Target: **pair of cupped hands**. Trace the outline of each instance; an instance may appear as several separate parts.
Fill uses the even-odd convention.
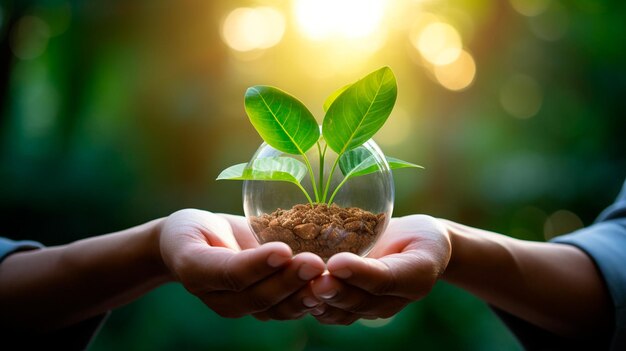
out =
[[[425,215],[415,215],[393,219],[368,256],[362,257],[346,252],[334,255],[326,263],[317,255],[307,252],[293,256],[291,249],[284,243],[274,242],[259,245],[243,217],[189,209],[176,212],[165,219],[160,225],[159,245],[161,257],[170,279],[180,282],[190,292],[221,316],[233,318],[251,315],[260,320],[284,320],[297,319],[311,313],[320,323],[349,325],[359,319],[389,318],[408,304],[425,296],[440,277],[449,262],[451,250],[450,239],[444,226],[439,220]]]

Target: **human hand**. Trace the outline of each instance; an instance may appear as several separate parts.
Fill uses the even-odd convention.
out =
[[[411,302],[422,298],[430,291],[445,269],[450,259],[451,251],[450,239],[444,225],[437,219],[423,215],[414,215],[405,217],[392,219],[386,231],[366,258],[349,253],[339,253],[330,258],[327,263],[328,273],[314,280],[311,286],[311,292],[322,304],[311,311],[317,320],[326,324],[341,324],[348,325],[361,318],[367,319],[388,318],[394,315]]]
[[[254,238],[243,217],[228,215],[220,215],[198,210],[186,209],[170,215],[162,224],[160,238],[160,251],[165,264],[171,272],[172,278],[182,283],[188,291],[200,298],[205,304],[221,316],[235,318],[250,314],[260,319],[294,319],[305,315],[309,309],[302,302],[303,293],[307,291],[310,281],[323,273],[325,268],[324,263],[318,256],[310,253],[302,253],[292,258],[292,251],[286,244],[278,242],[267,243],[260,246]]]

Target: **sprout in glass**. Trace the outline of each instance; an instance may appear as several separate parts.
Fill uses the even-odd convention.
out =
[[[248,89],[245,95],[245,108],[251,122],[264,141],[250,161],[230,167],[222,172],[217,179],[243,180],[244,211],[253,232],[259,242],[282,241],[289,245],[295,254],[306,251],[315,253],[326,260],[336,253],[346,251],[361,255],[367,254],[386,227],[392,214],[394,195],[392,169],[420,166],[391,157],[386,157],[371,138],[383,125],[391,113],[397,94],[396,80],[390,68],[384,67],[351,84],[347,85],[332,94],[324,103],[325,116],[321,128],[302,102],[281,90],[271,86],[255,86]]]

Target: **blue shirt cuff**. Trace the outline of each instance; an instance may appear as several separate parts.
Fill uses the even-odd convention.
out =
[[[20,251],[28,250],[37,249],[44,247],[41,243],[29,240],[15,241],[8,239],[0,237],[0,263],[8,256],[13,253]]]

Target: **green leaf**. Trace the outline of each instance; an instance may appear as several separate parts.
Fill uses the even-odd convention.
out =
[[[338,160],[339,166],[344,178],[338,185],[333,192],[328,202],[329,206],[333,201],[339,190],[349,179],[355,177],[373,173],[380,171],[380,167],[375,158],[370,151],[363,147],[358,147],[358,148],[345,152]],[[407,168],[407,167],[418,168],[423,168],[423,167],[392,157],[386,157],[390,169]]]
[[[380,170],[379,165],[373,155],[366,149],[361,147],[360,147],[345,153],[340,157],[339,164],[341,171],[345,178],[360,176],[376,172]],[[415,164],[392,157],[385,157],[391,170],[403,168],[423,168],[423,167]]]
[[[397,88],[395,76],[389,67],[383,67],[346,88],[344,92],[339,94],[327,111],[323,123],[323,134],[328,146],[340,155],[361,145],[373,136],[383,125],[391,113],[397,97]]]
[[[339,166],[342,173],[346,178],[351,172],[353,172],[359,167],[363,170],[363,165],[364,167],[375,166],[375,172],[378,168],[376,164],[373,156],[370,151],[363,147],[359,147],[345,153],[340,157],[339,162]]]
[[[239,163],[241,164],[234,165],[229,167],[221,172],[216,179],[217,180],[243,180],[243,175],[245,168],[247,165],[247,163]]]
[[[306,174],[307,170],[306,166],[301,162],[295,159],[288,157],[269,157],[255,160],[249,168],[247,163],[238,164],[230,167],[221,172],[216,180],[252,180],[275,181],[286,181],[300,185],[300,182]]]
[[[327,112],[329,108],[339,95],[349,88],[352,84],[352,83],[346,85],[335,91],[326,99],[323,105],[323,108],[325,112]]]
[[[296,98],[277,88],[268,86],[255,86],[247,89],[245,96],[245,110],[251,122],[264,141],[273,147],[281,151],[292,154],[303,154],[317,142],[320,136],[319,126],[310,111]]]
[[[424,167],[413,163],[396,158],[392,157],[386,157],[386,159],[388,163],[391,170],[403,168],[417,168],[424,169]]]

